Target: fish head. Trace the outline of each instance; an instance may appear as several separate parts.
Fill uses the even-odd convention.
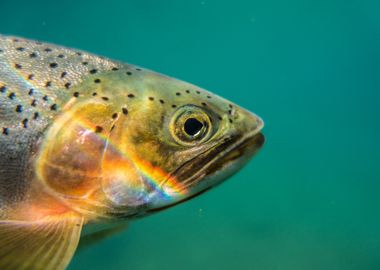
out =
[[[122,91],[124,97],[133,94],[132,100],[127,104],[128,114],[120,118],[110,137],[110,141],[118,142],[112,144],[120,146],[126,162],[111,165],[111,170],[118,176],[109,178],[104,190],[112,200],[118,203],[129,205],[144,205],[144,213],[156,212],[190,199],[219,184],[240,169],[264,143],[264,137],[260,131],[263,127],[263,120],[256,115],[220,97],[191,84],[155,73],[148,73],[137,79],[135,84],[128,82],[128,88]],[[121,181],[115,181],[119,176]],[[112,160],[116,157],[112,154]]]
[[[65,104],[61,113],[50,127],[40,148],[36,164],[38,177],[47,187],[67,201],[77,210],[95,215],[122,216],[141,216],[162,210],[190,199],[221,183],[241,168],[264,143],[264,137],[260,132],[263,127],[263,122],[260,117],[222,98],[194,85],[156,73],[144,70],[132,73],[123,69],[109,74],[98,75],[97,79],[90,79],[72,90],[82,94]]]

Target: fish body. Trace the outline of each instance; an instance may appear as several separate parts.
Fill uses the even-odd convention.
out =
[[[220,97],[191,84],[162,75],[133,65],[122,63],[86,53],[49,44],[17,38],[0,36],[0,157],[0,243],[10,248],[0,248],[0,269],[64,269],[70,261],[78,243],[82,225],[105,221],[126,220],[154,213],[188,200],[212,188],[240,169],[264,143],[264,138],[260,131],[264,124],[259,117]]]

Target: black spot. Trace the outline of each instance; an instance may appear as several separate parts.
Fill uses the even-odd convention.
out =
[[[206,97],[209,99],[213,98],[209,95]]]
[[[230,115],[232,115],[232,110],[229,110],[228,113]]]
[[[231,108],[232,110],[233,106],[232,104],[231,104],[229,104],[229,108]]]
[[[140,68],[136,68],[137,71],[141,71],[141,69]]]
[[[67,72],[62,72],[61,74],[61,78],[64,78],[67,74]]]
[[[42,99],[45,101],[49,100],[48,99],[48,96],[46,94]]]
[[[45,48],[44,51],[47,52],[51,52],[53,50],[50,48]]]
[[[118,117],[118,113],[114,113],[112,116],[113,119],[116,119]]]
[[[4,50],[0,49],[0,53],[3,53],[3,51]]]
[[[178,92],[177,91],[176,96],[180,96],[181,94],[182,93]]]
[[[29,89],[28,95],[31,95],[29,96],[33,95],[34,91],[34,89],[30,88],[32,89]]]
[[[206,107],[207,105],[207,103],[203,102],[201,104]]]
[[[91,94],[93,95],[91,96],[97,96],[97,93],[95,92]]]
[[[64,58],[65,56],[62,54],[60,54],[56,57],[60,58]]]
[[[190,91],[191,90],[186,90],[186,94],[187,92],[189,95]]]
[[[150,101],[154,101],[154,97],[150,97],[148,98]]]
[[[67,82],[68,83],[64,83],[66,84],[64,85],[66,89],[69,89],[71,87],[71,83]]]
[[[220,121],[224,119],[219,115],[218,114],[218,118]]]
[[[83,54],[80,52],[76,52],[76,55],[81,56]]]
[[[36,99],[33,99],[31,103],[31,106],[36,107],[37,103]]]
[[[50,108],[52,111],[56,111],[57,109],[57,104],[54,104],[50,106]]]
[[[25,48],[23,47],[17,47],[16,50],[19,51],[25,51]]]
[[[162,104],[166,103],[163,101],[165,100],[160,99],[159,102]]]
[[[19,113],[20,113],[24,110],[23,109],[22,105],[17,105],[15,111]]]
[[[104,129],[100,126],[96,126],[95,129],[95,133],[101,133],[103,130]]]
[[[230,121],[228,122],[233,123],[233,120],[231,119],[228,120]]]
[[[36,58],[37,56],[38,55],[34,52],[32,53],[30,53],[29,56],[31,58]]]
[[[88,66],[88,62],[84,61],[86,62],[82,62],[82,65],[86,66],[87,64]]]
[[[79,97],[79,92],[74,92],[73,95],[75,97]]]
[[[5,93],[7,89],[6,86],[5,87],[4,85],[0,87],[0,91],[1,93]]]
[[[12,101],[16,96],[17,95],[13,92],[11,92],[8,96]]]
[[[130,98],[134,98],[136,96],[133,94],[128,94],[127,96]]]
[[[24,128],[28,128],[28,119],[26,118],[22,120],[22,124]]]
[[[9,135],[9,128],[3,128],[2,130],[2,134],[7,135]]]
[[[97,69],[91,69],[89,72],[92,74],[96,74],[97,73]]]
[[[198,94],[202,93],[200,91],[196,91],[197,95]]]
[[[34,78],[34,74],[29,74],[28,76],[28,80],[33,80]]]
[[[99,79],[95,79],[94,82],[97,83],[101,83],[101,80]]]
[[[52,83],[51,81],[47,81],[45,84],[45,87],[51,87]]]
[[[172,107],[172,108],[176,108],[178,106],[173,104]]]
[[[58,67],[58,64],[54,62],[52,63],[51,63],[48,65],[52,68],[54,68]]]
[[[126,115],[128,114],[128,109],[124,107],[122,109],[123,114]]]
[[[35,120],[37,120],[39,117],[39,113],[37,112],[35,112],[33,118]]]
[[[14,38],[13,40],[12,38],[12,41],[17,43],[18,41],[19,43],[19,39]]]
[[[126,72],[127,75],[131,76],[132,74],[132,72],[128,72],[130,71]]]
[[[118,71],[119,69],[115,67],[114,68],[113,66],[112,71]]]
[[[18,69],[22,69],[22,65],[18,64],[15,64],[15,68]]]

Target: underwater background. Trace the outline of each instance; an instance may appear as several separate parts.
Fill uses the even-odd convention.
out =
[[[282,269],[295,270],[302,269],[354,270],[380,269],[380,1],[358,0],[293,0],[229,1],[215,0],[193,1],[112,1],[26,1],[0,0],[0,33],[22,36],[77,48],[138,65],[194,83],[229,99],[261,116],[265,122],[266,144],[256,157],[244,169],[221,186],[187,203],[150,217],[133,222],[126,231],[78,252],[68,269],[146,270],[209,269]]]

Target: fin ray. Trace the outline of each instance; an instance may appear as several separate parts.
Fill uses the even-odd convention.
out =
[[[6,220],[0,221],[0,269],[5,270],[58,270],[65,269],[70,261],[77,247],[83,223],[83,218],[72,214],[65,214],[60,216],[50,217],[37,221],[29,221]]]

